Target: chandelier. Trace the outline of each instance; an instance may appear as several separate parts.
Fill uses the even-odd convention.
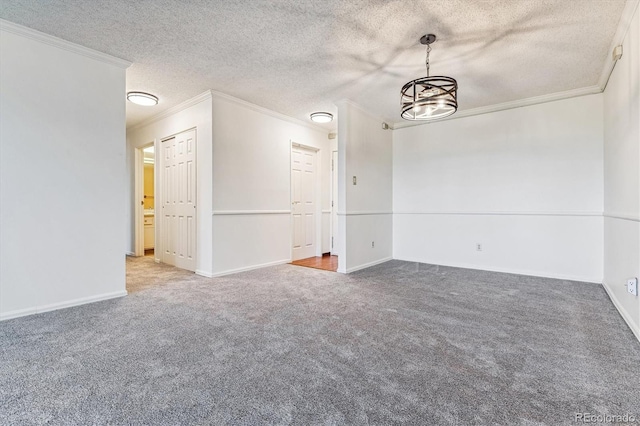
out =
[[[446,117],[456,112],[457,108],[457,81],[451,77],[443,76],[435,76],[431,77],[429,74],[430,69],[429,56],[431,49],[431,45],[436,39],[435,34],[428,34],[421,37],[420,43],[426,46],[426,62],[427,76],[422,78],[416,79],[405,84],[401,90],[401,114],[402,118],[407,120],[418,121],[434,120]]]

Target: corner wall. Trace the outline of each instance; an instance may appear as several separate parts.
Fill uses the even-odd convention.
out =
[[[348,273],[390,260],[392,255],[392,132],[381,128],[383,120],[370,115],[359,106],[349,101],[341,101],[336,104],[338,108],[338,202],[339,272]],[[352,183],[355,176],[356,184]]]
[[[629,294],[626,289],[627,278],[640,277],[640,77],[640,26],[639,9],[636,10],[623,43],[623,56],[617,63],[604,93],[604,277],[603,283],[612,300],[640,341],[640,297]]]
[[[394,258],[436,264],[594,282],[602,282],[603,238],[602,234],[603,184],[602,94],[597,94],[395,130],[393,137],[393,202]]]
[[[321,216],[318,221],[319,234],[316,239],[323,253],[330,251],[329,241],[330,231],[330,173],[331,151],[327,132],[312,125],[305,125],[292,119],[223,94],[213,93],[213,209],[210,213],[213,218],[213,275],[217,276],[291,261],[291,143],[317,148],[321,183]]]
[[[196,173],[197,177],[196,224],[197,233],[196,242],[196,273],[206,276],[212,275],[212,221],[210,212],[212,208],[212,100],[210,92],[206,92],[179,105],[140,125],[134,126],[127,131],[127,157],[126,228],[127,242],[126,249],[128,253],[134,253],[135,216],[135,150],[151,143],[155,143],[156,161],[160,150],[161,140],[190,129],[196,128]],[[161,241],[158,237],[158,225],[156,225],[156,242]],[[158,168],[154,168],[158,174]]]
[[[6,319],[125,295],[125,263],[122,251],[124,226],[125,90],[125,74],[126,62],[5,21],[0,22],[0,165],[0,319]]]

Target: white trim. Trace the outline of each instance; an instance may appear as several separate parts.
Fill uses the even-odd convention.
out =
[[[131,132],[137,130],[182,111],[206,100],[212,98],[211,91],[208,90],[179,104],[162,111],[131,126],[127,127],[127,132]],[[172,137],[168,137],[161,140],[162,142]],[[182,131],[175,134],[174,136],[183,132]],[[184,131],[190,130],[195,127],[190,128]]]
[[[606,212],[602,215],[606,218],[610,218],[615,219],[632,221],[636,222],[640,222],[640,216],[629,213],[615,212],[608,213]]]
[[[344,273],[350,273],[364,269],[383,263],[393,260],[393,258],[391,257],[388,257],[381,259],[354,267],[349,268],[348,267]]]
[[[601,283],[604,288],[611,301],[632,332],[640,342],[640,328],[635,328],[635,325],[626,310],[624,310],[622,306],[612,291],[610,291],[609,286],[605,282]]]
[[[606,87],[607,83],[615,65],[616,61],[613,60],[612,53],[615,47],[619,45],[622,45],[630,27],[632,19],[640,1],[640,0],[626,0],[626,2],[617,29],[607,52],[606,60],[598,81],[598,85],[603,92]],[[624,57],[625,52],[623,52]]]
[[[268,215],[291,214],[291,210],[287,210],[283,209],[284,210],[217,210],[212,212],[212,215]]]
[[[132,62],[103,53],[50,35],[0,18],[0,30],[6,31],[24,37],[55,47],[93,59],[124,69],[128,68]]]
[[[489,216],[571,216],[573,217],[578,216],[599,217],[603,216],[603,212],[593,211],[577,211],[573,212],[553,211],[394,211],[394,214],[403,215],[466,215]]]
[[[129,256],[135,257],[135,253],[130,251],[128,251],[125,253],[128,257]]]
[[[418,260],[409,258],[394,258],[396,259],[411,262],[422,263],[432,265],[443,266],[467,269],[505,273],[528,276],[548,278],[563,280],[600,284],[602,283],[602,277],[583,276],[547,273],[536,271],[517,269],[493,267],[462,263],[455,263],[441,262],[436,260],[422,259]]]
[[[507,110],[565,99],[582,96],[601,93],[603,89],[598,85],[595,85],[586,87],[522,99],[465,110],[460,111],[450,116],[430,122],[411,121],[395,122],[393,128],[394,130],[404,128],[424,125],[478,115]]]
[[[290,263],[292,259],[286,259],[262,264],[245,267],[230,270],[214,273],[210,277],[219,277],[233,274],[253,270],[273,266]]]
[[[353,216],[374,215],[390,215],[394,213],[391,211],[358,211],[340,212],[341,211],[337,212],[338,217],[339,216]]]
[[[212,278],[214,274],[208,271],[200,270],[196,270],[195,273],[197,275],[209,278]]]
[[[298,119],[263,107],[229,95],[224,93],[211,90],[212,97],[228,101],[247,108],[257,112],[265,114],[278,119],[302,126],[321,132],[328,135],[329,131],[322,127]]]
[[[7,320],[24,316],[52,311],[96,302],[120,297],[127,296],[127,290],[119,291],[118,292],[106,293],[94,296],[70,300],[68,301],[34,307],[20,310],[9,311],[9,312],[0,314],[0,321]]]
[[[334,102],[335,106],[347,105],[351,106],[357,109],[362,113],[375,120],[379,120],[382,124],[383,121],[389,125],[391,130],[394,130],[394,125],[388,123],[392,123],[392,120],[389,120],[382,117],[374,114],[364,108],[360,105],[349,99],[345,98]]]

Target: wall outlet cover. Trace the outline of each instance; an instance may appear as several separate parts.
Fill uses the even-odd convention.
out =
[[[627,280],[627,292],[633,295],[636,296],[638,295],[638,279],[636,278],[631,278]]]

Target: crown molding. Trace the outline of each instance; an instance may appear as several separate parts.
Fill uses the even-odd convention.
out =
[[[388,123],[390,130],[394,130],[394,124],[390,121],[380,116],[374,114],[367,110],[363,107],[355,102],[347,98],[346,98],[333,102],[338,107],[344,105],[348,105],[356,109],[362,113],[373,119],[378,121]]]
[[[615,34],[612,40],[603,69],[596,85],[565,91],[492,105],[460,111],[455,114],[448,117],[430,122],[413,122],[403,121],[394,123],[393,130],[410,127],[426,125],[439,122],[505,110],[528,106],[538,104],[593,94],[602,93],[606,86],[607,82],[615,64],[611,56],[613,48],[623,43],[637,8],[640,3],[640,0],[626,0],[624,8]]]
[[[179,104],[158,113],[140,122],[128,127],[126,131],[134,131],[182,111],[206,100],[212,98],[212,91],[208,90],[198,95]]]
[[[237,105],[247,108],[256,112],[271,116],[272,117],[298,125],[326,134],[330,133],[330,131],[322,127],[316,125],[312,123],[308,123],[298,119],[263,107],[218,91],[210,90],[213,97],[231,102]]]
[[[600,93],[602,92],[600,86],[596,85],[582,88],[559,92],[497,104],[461,111],[455,114],[442,119],[436,120],[429,122],[400,122],[394,123],[393,129],[398,129],[425,125],[477,115],[512,109],[561,100],[576,97]]]
[[[15,34],[21,36],[55,47],[74,53],[96,60],[124,69],[128,68],[132,62],[109,55],[59,38],[47,34],[0,18],[0,30]]]
[[[626,0],[625,6],[622,13],[618,26],[608,50],[606,60],[597,85],[604,91],[612,71],[615,65],[616,61],[613,60],[612,55],[613,49],[617,46],[623,44],[625,38],[629,29],[635,12],[638,7],[640,0]]]

